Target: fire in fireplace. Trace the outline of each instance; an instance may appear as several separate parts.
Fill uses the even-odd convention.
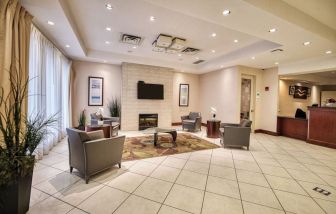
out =
[[[148,128],[157,127],[158,125],[158,114],[139,114],[139,130],[143,130]]]

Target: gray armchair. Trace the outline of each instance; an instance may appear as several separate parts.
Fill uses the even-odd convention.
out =
[[[182,128],[183,130],[186,129],[189,131],[200,131],[201,129],[202,120],[201,113],[199,112],[190,112],[189,115],[183,116],[181,117],[182,123]]]
[[[104,138],[103,131],[86,132],[75,129],[67,128],[68,139],[69,153],[69,159],[70,171],[72,174],[73,168],[76,168],[79,172],[83,174],[87,184],[89,180],[89,177],[111,167],[117,163],[121,168],[121,161],[125,136],[122,136],[110,138]]]
[[[240,124],[236,124],[222,123],[220,128],[221,142],[223,145],[225,149],[226,146],[233,147],[242,147],[246,146],[248,151],[249,150],[250,142],[250,137],[252,121],[244,119],[242,119]]]
[[[107,117],[102,115],[98,115],[95,113],[93,113],[89,116],[91,116],[91,125],[98,125],[98,121],[100,120],[104,121],[104,124],[110,124],[111,126],[112,122],[115,123],[120,123],[120,118],[118,117]]]

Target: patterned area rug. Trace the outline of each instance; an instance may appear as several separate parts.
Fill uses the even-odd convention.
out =
[[[161,156],[182,153],[195,151],[209,149],[217,148],[220,147],[203,139],[202,139],[190,134],[184,133],[182,134],[177,134],[176,145],[172,143],[172,139],[171,135],[167,134],[160,134],[158,138],[158,142],[156,147],[154,147],[153,142],[153,135],[134,137],[126,138],[123,151],[122,160],[132,160],[148,158]]]

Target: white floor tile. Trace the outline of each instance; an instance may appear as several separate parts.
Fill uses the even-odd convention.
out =
[[[134,193],[136,195],[155,201],[160,203],[164,203],[163,202],[168,194],[173,184],[173,183],[168,182],[152,178],[148,177],[136,190]]]
[[[159,211],[160,207],[160,204],[134,195],[132,195],[113,213],[116,214],[155,214]]]
[[[243,211],[241,201],[239,200],[211,193],[206,192],[205,194],[203,207],[202,210],[202,214],[227,213],[234,214],[243,214]]]
[[[205,188],[207,177],[207,175],[197,173],[185,170],[182,170],[176,181],[177,184],[179,184],[195,188],[199,189],[204,190]]]
[[[235,198],[240,199],[240,195],[237,181],[234,181],[220,178],[216,177],[209,176],[207,182],[206,191],[218,194]]]

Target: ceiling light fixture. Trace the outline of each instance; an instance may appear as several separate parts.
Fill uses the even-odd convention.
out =
[[[154,16],[150,16],[150,21],[154,22],[156,19]]]
[[[225,16],[228,16],[231,12],[231,11],[226,9],[227,10],[225,10],[221,13]]]
[[[277,31],[277,29],[276,28],[272,28],[268,31],[271,33],[273,33]]]
[[[234,43],[238,43],[238,40],[236,39],[235,38]]]
[[[105,7],[106,5],[106,9],[110,10],[114,9],[113,8],[111,4],[106,4]]]
[[[276,62],[275,61],[275,65],[278,65],[280,63]]]
[[[105,41],[105,44],[110,44],[110,42],[109,41]]]
[[[199,60],[199,57],[195,57],[196,60]]]
[[[333,51],[329,50],[324,53],[328,54],[331,54],[332,52]]]
[[[306,46],[310,45],[312,43],[308,41],[306,42],[304,42],[303,45]]]
[[[211,35],[212,37],[216,37],[216,33],[212,33]]]
[[[66,44],[68,45],[65,45],[66,48],[70,48],[70,45]]]
[[[111,28],[110,27],[106,27],[107,32],[108,31],[111,31]]]
[[[52,26],[56,24],[55,23],[51,21],[48,21],[47,23]]]
[[[183,56],[181,55],[183,54],[178,54],[179,57]]]
[[[213,53],[217,52],[215,50],[211,50],[212,54]]]
[[[138,46],[133,46],[133,49],[136,49],[137,47]]]
[[[252,60],[256,60],[255,59],[254,55],[253,57],[251,57]]]
[[[106,63],[108,61],[105,60],[102,62]]]
[[[220,68],[224,68],[224,65],[221,65]]]

